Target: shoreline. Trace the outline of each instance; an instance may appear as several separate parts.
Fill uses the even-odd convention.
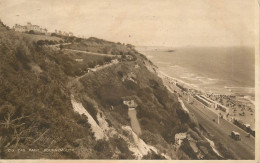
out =
[[[221,93],[217,93],[213,91],[209,91],[211,92],[202,89],[198,86],[193,86],[196,84],[191,84],[184,81],[180,79],[170,76],[167,74],[159,70],[160,71],[156,71],[158,72],[158,76],[162,78],[165,77],[163,78],[167,78],[173,80],[174,80],[179,83],[183,84],[185,87],[194,89],[194,90],[208,94],[221,95],[227,95],[242,96],[242,98],[248,101],[254,105],[255,105],[255,101],[254,100],[255,96],[251,96],[246,94],[234,92],[233,91],[229,93],[230,92],[222,92],[221,90]],[[236,88],[247,88],[254,89],[256,88],[250,87],[236,87],[228,86],[230,87],[225,86],[223,87],[224,89],[231,88],[229,89]]]
[[[198,88],[190,87],[189,86],[191,85],[187,83],[175,78],[170,76],[163,72],[159,71],[157,71],[158,76],[163,80],[163,83],[166,88],[172,93],[176,92],[172,85],[176,85],[176,83],[181,83],[185,88],[191,88],[195,90],[195,92],[191,91],[193,95],[198,94],[202,94],[206,96],[210,94]],[[229,120],[232,116],[234,119],[241,120],[242,120],[244,124],[246,124],[250,123],[251,128],[255,128],[255,118],[253,123],[251,120],[249,120],[252,115],[251,115],[247,113],[246,117],[241,117],[237,112],[237,115],[233,115],[234,113],[233,111],[240,108],[234,108],[229,106],[225,106],[225,104],[223,104],[223,106],[227,107],[230,112],[230,115]],[[216,96],[222,97],[225,96],[234,96],[235,98],[233,102],[237,104],[238,105],[242,103],[243,104],[246,106],[246,103],[242,101],[238,102],[238,100],[240,97],[236,95],[217,94],[213,92],[212,93],[211,95]],[[251,103],[252,104],[254,109],[255,109],[255,104],[248,99],[243,97],[246,101]],[[219,103],[219,101],[212,100],[215,101],[213,102]],[[191,94],[190,90],[187,92],[190,92]],[[242,109],[241,111],[243,111]]]
[[[164,77],[169,78],[176,81],[177,82],[181,83],[193,89],[196,89],[197,91],[198,87],[193,86],[193,85],[183,81],[184,80],[182,80],[172,77],[161,71],[158,71],[158,75],[160,78]],[[200,91],[202,91],[201,89]]]
[[[233,79],[231,72],[222,74],[218,75],[214,75],[209,71],[205,71],[209,73],[202,73],[203,71],[193,71],[192,67],[185,67],[181,61],[179,66],[178,62],[173,62],[169,59],[176,58],[177,57],[171,57],[171,55],[175,56],[176,54],[182,61],[183,59],[182,55],[187,53],[187,56],[190,56],[191,51],[185,51],[186,48],[182,47],[177,52],[171,53],[167,56],[168,55],[165,51],[165,47],[156,47],[142,46],[138,46],[136,49],[143,54],[155,64],[160,66],[159,70],[158,68],[159,75],[163,75],[179,82],[180,84],[184,84],[188,87],[199,90],[204,92],[223,95],[223,94],[227,95],[246,96],[250,96],[251,100],[250,102],[254,101],[255,95],[255,84],[253,84],[250,77],[248,82],[243,82],[248,78],[244,78],[240,74],[240,78]],[[221,54],[226,55],[226,52],[221,51],[215,54]],[[171,69],[171,67],[177,67],[175,66],[182,68],[181,69],[175,68],[177,69]],[[223,77],[219,75],[229,76],[230,77]],[[162,59],[160,59],[160,55],[162,55]],[[221,69],[217,71],[223,71]],[[197,57],[201,57],[200,55]],[[203,69],[207,69],[206,67]],[[186,62],[189,63],[191,62]]]

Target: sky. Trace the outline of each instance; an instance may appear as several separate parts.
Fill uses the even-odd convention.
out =
[[[59,30],[73,32],[76,36],[95,37],[117,42],[128,43],[138,46],[168,46],[172,47],[187,46],[254,46],[254,28],[255,4],[254,0],[72,0],[0,0],[0,19],[11,28],[16,24],[24,25],[28,22],[42,26],[50,31]]]

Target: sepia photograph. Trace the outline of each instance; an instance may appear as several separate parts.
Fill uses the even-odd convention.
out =
[[[258,142],[259,130],[259,50],[259,4],[257,0],[101,0],[0,0],[0,161],[53,160],[93,161],[134,160],[224,160],[228,161],[237,160],[258,161],[260,155]]]

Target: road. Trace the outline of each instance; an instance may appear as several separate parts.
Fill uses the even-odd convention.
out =
[[[80,79],[86,76],[91,72],[97,72],[103,69],[110,67],[119,63],[120,62],[116,60],[116,61],[109,63],[103,65],[96,68],[89,68],[90,71],[89,71],[82,75],[74,78],[69,82],[68,83],[68,87],[71,88],[75,83],[79,82]]]
[[[242,160],[254,160],[255,158],[255,139],[253,136],[247,137],[247,133],[230,122],[224,119],[219,118],[219,124],[217,124],[217,120],[218,118],[217,113],[210,109],[206,107],[204,109],[203,104],[202,104],[195,99],[193,97],[189,96],[190,101],[194,101],[193,105],[188,103],[187,98],[188,100],[187,95],[183,95],[180,89],[173,84],[169,85],[170,84],[166,83],[166,87],[172,92],[173,89],[183,96],[181,98],[185,105],[188,110],[189,110],[190,114],[194,114],[198,121],[200,125],[202,125],[207,131],[209,133],[215,137],[217,139],[231,151],[235,158],[235,159]],[[231,131],[235,131],[240,133],[241,140],[239,141],[235,141],[235,140],[231,138]],[[215,122],[212,120],[215,119]]]
[[[190,113],[194,114],[196,117],[198,121],[207,131],[208,132],[213,135],[223,144],[233,153],[236,159],[249,160],[255,159],[255,140],[252,136],[250,137],[251,138],[247,137],[247,133],[233,124],[225,120],[220,118],[219,120],[219,124],[217,124],[217,114],[206,108],[204,108],[198,103],[194,102],[194,104],[190,105],[184,100],[183,100],[186,107],[189,109]],[[236,141],[234,140],[230,137],[231,131],[235,131],[240,133],[241,139],[240,141]],[[216,120],[214,123],[213,119],[215,119]]]
[[[123,56],[119,55],[115,55],[109,54],[100,53],[90,52],[79,50],[71,49],[63,48],[61,49],[67,51],[76,52],[83,53],[91,55],[104,56],[111,57],[115,57],[120,58]],[[61,43],[63,44],[48,45],[47,46],[54,49],[59,50],[61,50],[60,47],[60,45],[69,45],[73,43]]]
[[[81,50],[67,49],[64,48],[63,50],[75,52],[86,53],[84,54],[94,55],[103,56],[112,57],[116,57],[120,58],[122,56],[120,55],[114,55],[110,54],[98,53],[83,51]]]

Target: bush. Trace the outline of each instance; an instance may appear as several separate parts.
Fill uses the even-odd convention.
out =
[[[98,65],[104,65],[104,60],[100,59],[99,61],[98,59],[98,63],[97,61]]]
[[[32,30],[31,30],[27,33],[31,34],[35,34],[36,33]]]
[[[23,68],[28,69],[26,70],[30,69],[29,62],[30,61],[28,56],[30,55],[30,54],[27,47],[25,46],[27,45],[24,45],[20,44],[16,49],[16,54],[15,52],[16,57],[20,62],[22,64]]]
[[[127,89],[134,90],[138,90],[139,88],[137,84],[132,81],[128,80],[124,82],[124,86],[125,85]]]
[[[45,41],[43,40],[38,40],[36,44],[39,46],[43,46],[45,43]]]
[[[118,71],[117,73],[120,78],[124,77],[123,76],[123,72],[122,71]]]
[[[143,158],[141,159],[146,160],[165,160],[167,159],[163,156],[159,154],[156,154],[153,150],[151,153],[150,151],[147,155],[143,156]]]
[[[111,57],[106,57],[108,56],[104,57],[104,61],[106,62],[110,62],[112,60]]]
[[[192,159],[197,159],[196,153],[195,153],[191,147],[190,148],[189,141],[186,139],[184,139],[182,145],[181,144],[180,149],[184,152]]]
[[[120,152],[119,156],[119,159],[132,159],[134,158],[133,154],[134,153],[130,151],[127,144],[123,138],[117,137],[115,139],[114,137],[111,141],[111,144],[112,146],[117,148],[117,150],[118,148]]]
[[[103,140],[97,140],[96,145],[95,143],[94,150],[96,150],[97,152],[101,152],[106,151],[109,145],[107,141]]]
[[[89,68],[93,68],[97,65],[96,61],[91,61],[93,62],[89,62],[88,65]]]

